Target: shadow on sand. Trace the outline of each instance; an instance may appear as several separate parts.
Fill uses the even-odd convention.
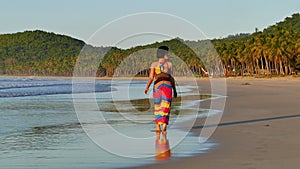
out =
[[[267,121],[277,120],[284,119],[299,117],[300,117],[300,114],[298,114],[294,115],[282,116],[266,118],[256,119],[240,121],[228,122],[227,122],[216,124],[207,125],[203,126],[205,125],[195,126],[191,128],[193,129],[197,129],[213,127],[220,126],[226,126],[235,125],[251,123]]]

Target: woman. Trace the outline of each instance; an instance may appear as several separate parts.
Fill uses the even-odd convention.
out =
[[[150,73],[147,85],[146,84],[145,94],[149,94],[148,93],[149,88],[153,81],[154,79],[154,89],[153,93],[154,101],[154,110],[156,126],[156,131],[159,132],[162,130],[164,133],[167,129],[167,126],[169,121],[169,117],[172,99],[172,87],[174,91],[174,97],[177,97],[177,94],[173,77],[171,76],[172,68],[172,63],[166,61],[169,57],[169,48],[166,46],[160,46],[157,51],[157,55],[158,61],[152,63],[151,66]]]

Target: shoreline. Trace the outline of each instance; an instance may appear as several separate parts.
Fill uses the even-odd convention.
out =
[[[264,76],[260,77],[254,76],[240,76],[232,77],[234,76],[226,77],[211,77],[213,78],[207,77],[200,77],[202,78],[196,77],[184,77],[180,76],[174,78],[177,80],[188,80],[186,81],[194,80],[198,81],[199,80],[219,79],[223,79],[230,80],[234,79],[239,80],[299,80],[300,78],[300,76],[296,76],[291,75],[287,76],[276,76],[270,77]],[[74,77],[72,76],[26,76],[8,75],[0,75],[0,78],[19,78],[38,79],[73,79]],[[119,80],[148,80],[148,77],[75,77],[77,78],[94,78],[97,80],[110,80],[114,79]]]

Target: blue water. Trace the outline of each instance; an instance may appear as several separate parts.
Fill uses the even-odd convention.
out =
[[[133,115],[126,111],[128,105],[121,105],[118,112],[114,112],[108,111],[112,105],[110,102],[114,96],[125,96],[114,99],[118,101],[140,99],[144,99],[150,97],[142,93],[146,83],[145,81],[115,81],[112,85],[110,80],[97,80],[93,89],[88,88],[89,84],[82,83],[76,93],[72,93],[72,80],[58,79],[40,79],[18,78],[0,78],[0,168],[65,168],[121,168],[156,163],[155,156],[155,144],[156,140],[155,133],[151,131],[153,127],[151,112],[144,114],[135,112],[135,117],[139,117],[140,123],[130,123],[130,120],[125,120],[119,115],[129,114],[128,118]],[[147,145],[148,149],[154,152],[146,151],[145,157],[138,160],[124,156],[111,152],[95,143],[95,141],[88,136],[80,124],[74,108],[73,95],[83,95],[94,91],[96,92],[97,103],[100,105],[100,110],[94,110],[93,114],[100,112],[106,117],[106,122],[116,130],[131,137],[150,137],[150,141]],[[174,145],[175,140],[172,133],[179,132],[175,129],[168,132],[167,136],[171,149],[171,154],[170,160],[206,152],[213,147],[216,143],[208,142],[200,144],[198,137],[190,133],[178,144]],[[180,88],[180,91],[186,95],[191,94],[188,86]],[[123,94],[124,86],[130,86],[129,92],[129,96]],[[122,140],[112,140],[112,144],[117,143],[122,145]],[[103,133],[100,137],[109,139],[110,135]],[[89,125],[96,128],[101,124],[82,124]],[[101,110],[101,107],[106,111]]]

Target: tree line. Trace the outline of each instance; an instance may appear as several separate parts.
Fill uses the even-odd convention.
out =
[[[76,63],[81,66],[75,70],[83,76],[128,76],[132,75],[145,76],[149,75],[149,66],[156,58],[156,48],[161,45],[167,45],[170,49],[171,57],[170,59],[174,66],[174,74],[178,76],[201,76],[216,75],[220,76],[255,75],[289,75],[296,74],[300,69],[300,18],[299,14],[294,14],[290,17],[287,17],[284,21],[280,22],[261,31],[256,29],[254,33],[250,34],[239,34],[220,39],[192,41],[189,41],[178,38],[173,39],[141,46],[133,47],[129,49],[122,49],[115,47],[94,47],[72,37],[41,31],[28,31],[12,34],[6,34],[0,35],[0,74],[7,75],[56,76],[72,76]]]
[[[290,17],[286,18],[285,21],[277,23],[277,24],[269,27],[261,32],[256,29],[254,34],[243,36],[233,36],[226,39],[214,40],[214,43],[219,54],[221,56],[225,72],[229,74],[250,75],[260,74],[269,75],[291,75],[297,73],[300,69],[300,18],[299,14],[295,14]]]

